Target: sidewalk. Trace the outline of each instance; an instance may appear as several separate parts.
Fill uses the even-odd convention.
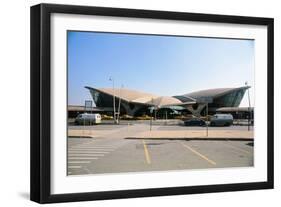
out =
[[[214,140],[253,140],[254,136],[253,131],[247,131],[225,130],[209,130],[208,133],[208,137],[205,130],[191,130],[169,131],[165,131],[163,130],[159,131],[155,130],[157,131],[146,131],[136,134],[136,136],[132,137],[126,137],[130,139],[136,138],[145,139],[183,139]]]
[[[81,137],[95,138],[99,137],[99,138],[112,136],[115,137],[115,136],[122,137],[128,139],[187,139],[208,140],[254,140],[254,135],[253,131],[249,131],[227,130],[216,130],[212,129],[208,131],[208,137],[205,130],[181,130],[177,131],[159,130],[150,131],[148,130],[143,131],[130,128],[130,130],[125,129],[121,130],[120,129],[114,130],[68,130],[68,137]]]

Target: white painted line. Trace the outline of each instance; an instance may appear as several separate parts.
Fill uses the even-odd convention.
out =
[[[86,145],[80,145],[78,146],[85,147],[102,147],[111,148],[116,146],[113,145],[103,145],[91,144],[93,145],[88,144]]]
[[[79,169],[83,167],[80,166],[68,166],[69,169]]]
[[[77,146],[86,147],[114,147],[117,145],[111,145],[113,144],[109,145],[100,145],[96,143],[87,143],[85,144],[80,144],[78,146],[78,144],[71,147]]]
[[[90,151],[78,150],[70,150],[67,152],[72,153],[90,153],[88,154],[92,153],[101,154],[105,153],[106,154],[111,152],[105,151],[93,151],[95,150]]]
[[[105,155],[103,154],[69,154],[68,157],[80,157],[78,156],[83,157],[81,156],[88,157],[102,157]]]
[[[114,150],[100,149],[86,149],[88,150],[82,149],[77,149],[79,148],[75,149],[70,149],[67,151],[80,151],[91,152],[95,151],[100,152],[113,152]]]
[[[87,147],[78,146],[74,147],[69,147],[69,149],[102,149],[113,150],[117,148],[115,147]]]
[[[93,143],[89,144],[82,144],[78,146],[91,147],[114,147],[114,145],[100,145],[96,143]]]
[[[94,160],[98,159],[98,157],[68,157],[68,160]]]
[[[91,163],[91,161],[68,161],[68,164],[87,164]]]
[[[67,150],[78,150],[91,151],[95,150],[100,151],[98,150],[103,151],[113,151],[116,149],[110,149],[96,148],[87,149],[81,148],[71,148]]]
[[[74,147],[69,147],[69,149],[79,148],[86,149],[115,149],[118,147],[98,147],[94,146],[90,147],[76,146]]]

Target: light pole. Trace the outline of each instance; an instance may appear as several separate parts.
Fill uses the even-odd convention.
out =
[[[208,116],[209,112],[209,108],[208,104],[214,103],[213,102],[213,98],[211,97],[205,96],[207,97],[201,97],[197,99],[197,103],[200,104],[204,104],[206,107],[206,135],[208,138],[209,127],[208,129],[209,119],[208,121],[209,115]]]
[[[121,98],[121,92],[124,86],[123,85],[122,83],[120,90],[119,91],[119,98],[118,111],[118,118],[117,119],[119,124],[120,112]]]
[[[111,76],[109,79],[109,81],[112,81],[113,95],[113,115],[114,123],[116,123],[116,118],[115,103],[115,91],[114,84],[114,80]]]
[[[152,118],[153,114],[152,116],[153,111],[151,107],[150,110],[150,117],[151,115],[150,120],[150,131],[152,131]],[[153,98],[151,98],[151,102],[153,106]]]
[[[249,113],[248,116],[248,132],[250,129],[250,122],[251,114],[250,110],[251,106],[250,99],[249,87],[248,89],[248,104],[249,102],[248,113]],[[246,80],[245,85],[248,86],[248,82]]]
[[[208,122],[209,124],[208,120],[209,122],[208,117],[208,103],[207,101],[206,108],[206,115],[207,113],[206,118],[207,118],[206,121],[206,134],[208,138]]]

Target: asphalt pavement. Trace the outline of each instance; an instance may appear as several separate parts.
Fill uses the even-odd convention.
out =
[[[235,141],[221,140],[167,140],[161,139],[157,140],[143,139],[126,139],[126,137],[140,132],[148,126],[135,124],[129,126],[125,124],[123,125],[105,125],[87,126],[87,130],[104,130],[104,136],[93,138],[68,138],[67,162],[68,168],[68,175],[98,174],[155,171],[186,170],[197,169],[223,168],[240,167],[252,167],[254,164],[254,141],[245,141],[239,140]],[[180,130],[183,126],[158,126],[156,130]],[[226,127],[230,130],[246,130],[248,127],[238,126]],[[71,128],[82,128],[85,126],[71,126]],[[195,127],[197,131],[199,129],[205,130],[205,127]],[[193,126],[188,129],[192,130]]]

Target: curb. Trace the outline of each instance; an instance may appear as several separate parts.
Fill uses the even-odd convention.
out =
[[[184,141],[198,140],[202,141],[204,140],[213,141],[211,140],[216,141],[252,141],[255,139],[253,138],[219,138],[203,137],[197,137],[187,138],[189,137],[183,138],[185,137],[181,138],[155,138],[157,137],[153,138],[143,138],[131,137],[127,137],[123,139],[132,139],[149,140],[186,140]]]

